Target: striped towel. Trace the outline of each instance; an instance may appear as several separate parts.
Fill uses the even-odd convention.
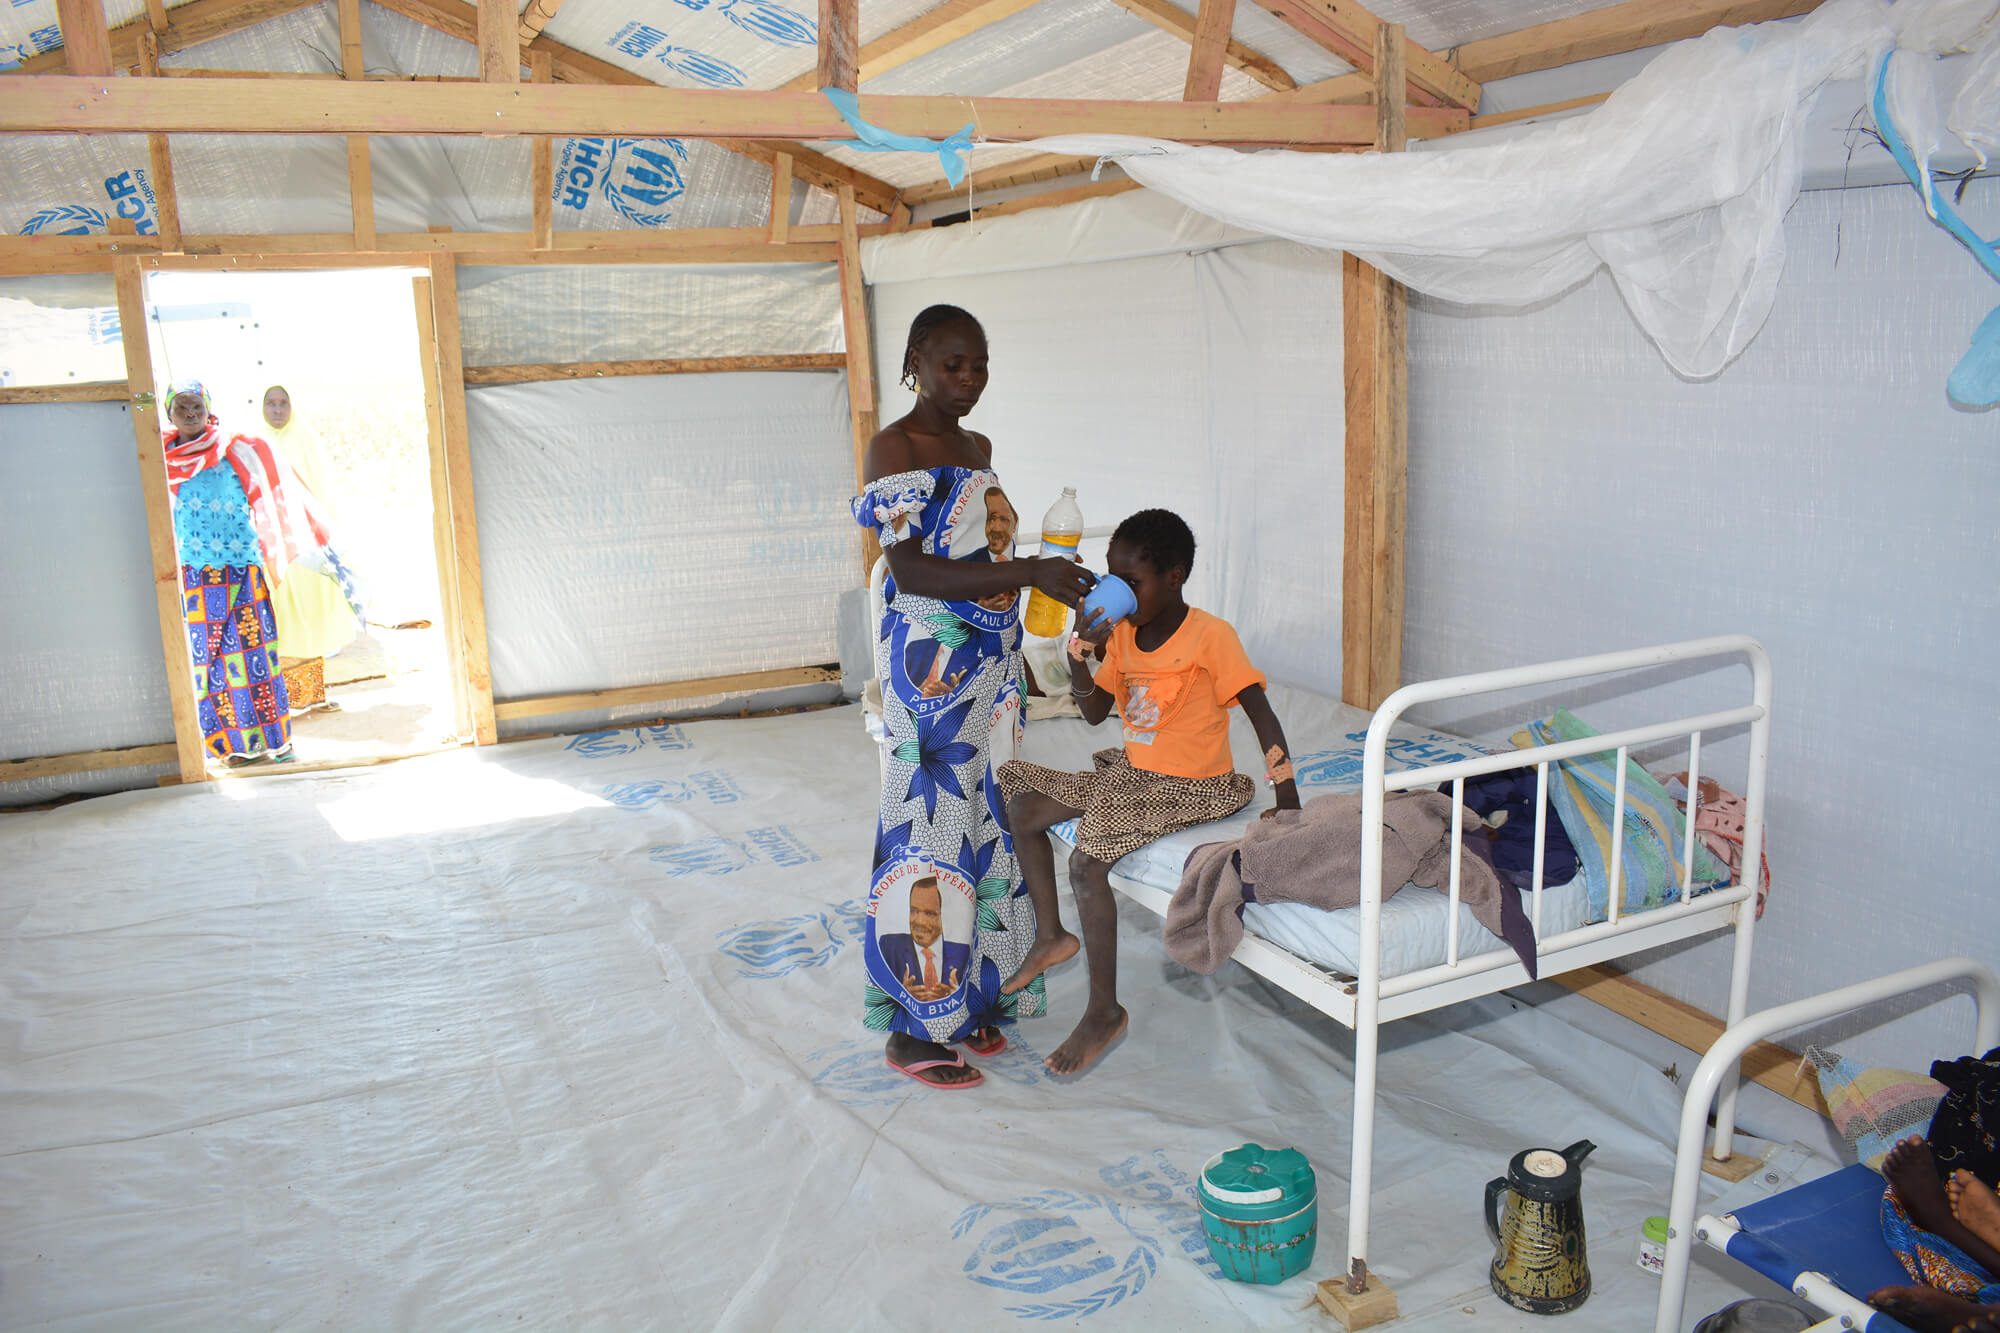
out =
[[[1685,822],[1672,795],[1628,757],[1620,880],[1622,912],[1638,911],[1678,901],[1684,871]],[[1608,919],[1616,775],[1616,749],[1557,762],[1551,773],[1550,794],[1563,825],[1580,858],[1587,881],[1591,921]],[[1602,734],[1563,708],[1550,717],[1530,723],[1512,738],[1517,747],[1558,743]],[[1696,893],[1728,883],[1728,870],[1697,842],[1693,877]]]

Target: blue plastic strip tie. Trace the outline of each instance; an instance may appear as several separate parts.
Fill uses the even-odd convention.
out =
[[[1890,152],[1922,197],[1939,224],[1965,245],[1996,280],[2000,280],[2000,243],[1985,241],[1960,217],[1926,173],[1921,171],[1888,114],[1886,103],[1886,73],[1893,51],[1883,57],[1876,74],[1872,100],[1872,110],[1876,124]]]
[[[834,88],[821,88],[821,92],[857,135],[857,139],[842,145],[864,152],[923,152],[937,154],[949,184],[956,188],[965,178],[965,155],[972,148],[975,125],[971,122],[943,141],[892,132],[864,121],[858,113],[858,100],[854,93]]]

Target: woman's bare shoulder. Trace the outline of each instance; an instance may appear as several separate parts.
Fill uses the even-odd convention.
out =
[[[982,433],[974,431],[965,432],[970,436],[983,463],[990,466],[992,459],[992,445],[990,439]]]
[[[871,439],[864,455],[864,479],[869,482],[899,473],[914,470],[916,466],[916,445],[900,422],[882,428]]]

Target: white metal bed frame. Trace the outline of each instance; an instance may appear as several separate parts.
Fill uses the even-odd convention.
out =
[[[1704,1056],[1690,1078],[1681,1116],[1669,1216],[1669,1235],[1654,1333],[1680,1333],[1693,1244],[1698,1239],[1722,1250],[1737,1227],[1732,1217],[1695,1216],[1709,1108],[1726,1082],[1732,1086],[1742,1058],[1753,1045],[1781,1033],[1949,981],[1970,980],[1976,1005],[1975,1051],[1983,1052],[2000,1044],[2000,980],[1987,966],[1965,957],[1952,957],[1902,970],[1735,1019]],[[1847,1293],[1819,1272],[1806,1272],[1796,1280],[1793,1292],[1827,1314],[1806,1333],[1833,1333],[1865,1326],[1874,1311],[1854,1293]],[[1717,1146],[1728,1144],[1718,1112]]]
[[[1506,948],[1462,958],[1452,930],[1445,964],[1386,979],[1381,976],[1382,818],[1386,794],[1449,783],[1461,798],[1465,778],[1514,769],[1536,769],[1538,795],[1534,868],[1529,917],[1536,928],[1538,975],[1548,977],[1721,929],[1736,931],[1726,1021],[1737,1025],[1746,1015],[1755,911],[1738,909],[1755,900],[1761,867],[1771,711],[1771,665],[1761,643],[1745,635],[1728,635],[1410,684],[1397,690],[1377,708],[1366,737],[1362,780],[1361,947],[1358,977],[1340,977],[1246,930],[1232,958],[1356,1032],[1346,1284],[1356,1294],[1365,1289],[1380,1024],[1529,982],[1525,966]],[[1608,918],[1549,938],[1539,938],[1549,765],[1560,760],[1616,750],[1613,828],[1624,826],[1626,760],[1633,747],[1687,738],[1689,799],[1681,901],[1639,913],[1622,913],[1622,838],[1613,842]],[[1645,668],[1738,657],[1748,660],[1751,678],[1750,700],[1737,707],[1479,758],[1387,772],[1386,749],[1393,727],[1406,712],[1420,705],[1614,674]],[[1702,734],[1743,724],[1750,728],[1742,880],[1690,898]],[[1725,1157],[1733,1140],[1737,1075],[1733,1063],[1716,1084],[1716,1141]],[[1109,878],[1115,890],[1164,917],[1173,894],[1113,872]],[[1461,799],[1454,815],[1454,850],[1448,894],[1454,919],[1460,906]],[[871,574],[871,634],[881,618],[886,559],[881,559]]]

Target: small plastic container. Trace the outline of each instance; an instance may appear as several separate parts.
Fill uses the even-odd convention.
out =
[[[1119,576],[1107,574],[1101,578],[1079,604],[1076,610],[1076,624],[1079,631],[1090,621],[1094,612],[1100,609],[1105,612],[1105,625],[1114,624],[1134,614],[1137,609],[1136,596],[1130,586]]]
[[[1216,1155],[1201,1172],[1197,1193],[1208,1250],[1227,1278],[1248,1283],[1274,1285],[1307,1270],[1316,1245],[1317,1215],[1316,1178],[1305,1156],[1294,1149],[1266,1149],[1253,1143]]]
[[[1668,1218],[1660,1216],[1646,1218],[1643,1226],[1639,1242],[1636,1262],[1638,1267],[1657,1276],[1663,1275],[1668,1241]]]

